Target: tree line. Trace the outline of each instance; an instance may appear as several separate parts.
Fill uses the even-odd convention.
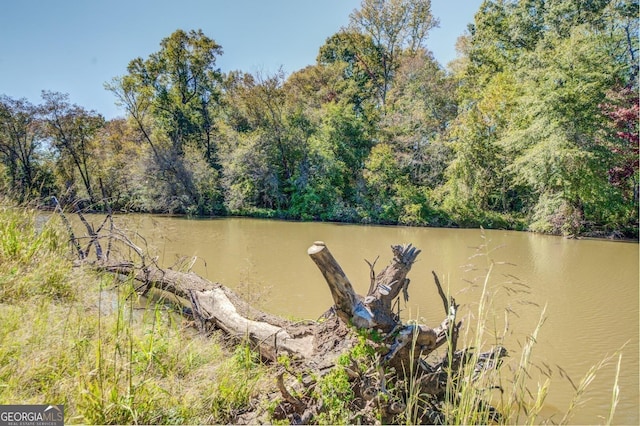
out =
[[[100,114],[71,103],[67,94],[44,91],[40,105],[0,95],[0,191],[24,201],[55,196],[67,203],[82,203],[95,209],[108,208],[121,211],[166,212],[196,215],[244,215],[367,223],[508,228],[561,234],[638,235],[639,182],[638,161],[638,1],[634,0],[484,0],[467,32],[457,40],[458,58],[445,69],[429,52],[428,33],[439,23],[431,13],[430,0],[365,0],[350,16],[350,24],[332,36],[319,48],[316,63],[289,75],[281,71],[271,74],[221,71],[215,66],[223,48],[201,31],[178,30],[161,41],[158,52],[130,61],[126,73],[105,84],[127,116],[106,121]]]

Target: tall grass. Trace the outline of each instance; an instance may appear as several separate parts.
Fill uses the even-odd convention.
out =
[[[478,248],[479,256],[488,262],[482,281],[481,291],[477,307],[468,314],[466,330],[457,342],[458,348],[472,348],[471,355],[465,366],[457,371],[453,367],[453,359],[449,356],[449,368],[451,372],[447,385],[444,409],[446,424],[546,424],[552,421],[541,416],[552,381],[568,377],[560,370],[560,377],[554,377],[551,370],[537,367],[533,355],[539,336],[543,331],[546,314],[546,306],[542,308],[538,322],[528,333],[518,355],[509,348],[510,354],[501,368],[478,369],[479,356],[482,351],[503,344],[508,327],[508,317],[504,321],[504,329],[499,330],[496,312],[505,309],[493,305],[493,293],[500,290],[501,285],[494,282],[494,271],[497,265],[503,264],[492,259],[493,250],[489,249],[487,242]],[[620,354],[605,357],[588,371],[578,385],[574,385],[575,393],[559,424],[568,424],[573,414],[584,402],[585,391],[595,378],[597,373],[614,358]],[[606,424],[611,424],[619,398],[618,377],[620,373],[620,360],[618,359],[616,374],[609,413],[607,413]],[[509,315],[509,311],[505,311],[505,317]]]
[[[185,424],[228,423],[266,387],[262,381],[267,370],[255,361],[255,355],[247,348],[234,352],[215,336],[205,337],[186,327],[181,318],[168,312],[165,307],[139,300],[131,281],[72,267],[67,237],[54,216],[48,218],[20,208],[0,208],[0,404],[65,404],[65,423],[122,424]]]
[[[38,218],[35,212],[12,207],[0,207],[0,299],[6,303],[33,297],[44,297],[60,300],[67,300],[73,298],[75,294],[67,277],[70,273],[71,265],[64,250],[65,238],[60,228],[56,226],[55,219],[42,224],[37,224]]]

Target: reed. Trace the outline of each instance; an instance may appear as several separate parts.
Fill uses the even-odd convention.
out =
[[[621,368],[622,356],[619,352],[614,382],[612,390],[612,395],[611,399],[610,408],[605,424],[609,425],[613,423],[614,413],[615,415],[616,408],[619,402],[620,393],[619,384],[618,384]]]
[[[611,363],[614,359],[618,359],[617,363],[610,407],[606,419],[606,424],[612,423],[619,398],[619,393],[618,380],[621,369],[621,361],[622,353],[618,351],[613,354],[606,356],[600,361],[591,367],[583,377],[575,388],[575,392],[567,410],[559,423],[560,425],[569,424],[574,413],[586,402],[585,395],[590,384],[595,380],[597,375],[602,371],[604,367]]]
[[[492,305],[493,293],[502,289],[503,285],[495,283],[493,275],[497,265],[506,264],[492,259],[493,249],[488,249],[488,242],[478,247],[479,257],[484,258],[487,265],[482,281],[481,292],[477,306],[468,316],[467,320],[472,318],[473,329],[468,327],[457,343],[459,347],[474,348],[469,361],[463,368],[454,372],[449,358],[450,375],[447,385],[445,403],[443,408],[445,424],[545,424],[553,422],[541,415],[548,393],[553,381],[558,379],[550,369],[539,368],[534,361],[534,353],[538,337],[543,331],[546,315],[546,306],[541,309],[539,320],[533,330],[528,334],[517,358],[513,357],[500,368],[477,371],[476,367],[482,349],[502,344],[508,328],[508,318],[504,322],[504,329],[500,330],[496,320],[496,313],[505,309]],[[618,360],[609,412],[606,418],[606,424],[612,423],[619,397],[618,378],[620,373],[621,353],[619,351],[612,355],[603,357],[601,361],[589,369],[578,385],[574,385],[575,392],[569,406],[559,424],[568,424],[573,414],[585,401],[586,388],[595,380],[597,374],[618,355]],[[560,379],[569,377],[560,369]],[[505,311],[505,316],[509,315],[509,311]]]

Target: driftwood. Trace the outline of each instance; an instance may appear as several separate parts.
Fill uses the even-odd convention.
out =
[[[155,265],[136,267],[132,262],[122,263],[104,263],[99,267],[103,270],[132,276],[143,285],[138,288],[143,294],[155,288],[172,294],[178,297],[186,312],[193,316],[202,331],[221,329],[228,335],[241,340],[246,339],[254,345],[264,359],[275,362],[280,354],[308,360],[327,355],[314,339],[314,327],[304,324],[299,324],[259,311],[248,304],[227,287],[204,279],[193,273],[186,273],[160,268]],[[392,338],[388,352],[381,358],[384,363],[396,367],[399,371],[412,369],[407,362],[417,363],[419,358],[425,356],[445,343],[450,333],[455,330],[454,325],[457,305],[452,304],[445,320],[436,328],[415,324],[403,325],[398,314],[392,311],[393,302],[403,290],[405,294],[410,281],[406,276],[420,251],[410,245],[392,247],[394,260],[376,276],[368,295],[363,297],[355,293],[350,282],[324,243],[316,242],[309,248],[308,253],[325,277],[335,302],[335,312],[342,322],[358,329],[378,331]]]
[[[182,312],[194,319],[198,328],[205,333],[218,329],[224,331],[229,337],[250,342],[265,360],[277,361],[279,355],[290,355],[305,358],[312,357],[313,335],[310,327],[294,323],[258,310],[248,304],[230,289],[220,284],[211,282],[193,273],[180,272],[169,269],[161,269],[154,265],[138,268],[132,263],[108,263],[98,266],[101,270],[120,274],[129,275],[142,284],[138,289],[143,294],[156,289],[175,295],[178,298],[171,301],[182,305]]]
[[[74,243],[82,263],[86,265],[90,245],[94,245],[97,259],[90,265],[103,271],[130,276],[138,283],[137,290],[143,294],[153,291],[161,291],[172,295],[184,315],[191,317],[201,333],[211,333],[219,330],[232,339],[249,343],[265,361],[275,363],[283,356],[294,362],[298,373],[289,372],[291,377],[302,375],[308,379],[285,382],[286,371],[281,370],[276,381],[281,398],[274,416],[295,423],[309,423],[324,408],[313,389],[318,378],[338,367],[344,369],[357,395],[352,407],[357,416],[354,421],[367,423],[380,420],[379,416],[371,414],[374,410],[382,410],[382,421],[389,423],[406,408],[406,394],[398,383],[412,381],[417,392],[435,399],[425,398],[420,419],[434,424],[444,420],[438,408],[438,398],[444,398],[445,388],[459,368],[473,359],[469,350],[456,350],[457,338],[461,324],[457,319],[458,306],[453,298],[447,299],[436,274],[434,280],[444,308],[444,320],[436,327],[413,323],[403,324],[400,315],[400,298],[408,300],[409,272],[420,251],[410,244],[391,246],[393,257],[390,263],[377,274],[374,270],[375,262],[369,263],[371,279],[368,293],[363,296],[358,294],[325,243],[316,240],[308,249],[308,254],[324,276],[335,304],[325,315],[323,321],[302,323],[291,321],[257,310],[228,288],[218,283],[213,283],[195,274],[161,268],[122,233],[115,232],[112,224],[108,236],[98,235],[106,220],[97,232],[83,219],[91,239],[86,250],[82,250],[78,242]],[[351,367],[339,367],[336,360],[341,354],[348,354],[358,341],[358,334],[367,338],[370,345],[375,351],[375,356],[366,361],[351,358]],[[484,360],[478,369],[497,368],[506,351],[499,347],[476,358]],[[125,245],[140,258],[135,262],[130,259],[112,260],[109,256],[114,241]],[[436,363],[426,363],[426,357],[442,346],[447,347]],[[108,238],[109,248],[105,253],[100,246],[100,240]],[[296,396],[289,392],[287,386],[297,387]],[[256,418],[249,418],[246,422],[256,422]]]

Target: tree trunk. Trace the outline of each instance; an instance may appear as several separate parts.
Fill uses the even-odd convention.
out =
[[[375,276],[371,263],[371,283],[367,296],[363,297],[354,292],[353,287],[337,262],[323,242],[317,241],[308,249],[308,253],[323,274],[331,291],[338,316],[344,321],[360,329],[377,330],[394,339],[389,351],[383,356],[383,361],[396,368],[396,371],[413,371],[421,356],[425,356],[445,343],[455,321],[456,305],[452,304],[453,309],[447,313],[447,318],[435,329],[422,325],[403,325],[398,313],[393,312],[393,302],[402,292],[406,303],[408,299],[408,287],[410,282],[407,275],[420,251],[411,245],[396,245],[391,247],[394,257],[391,263]]]
[[[199,329],[204,332],[210,332],[214,329],[219,329],[229,336],[239,341],[248,341],[258,350],[262,358],[273,362],[277,361],[279,355],[285,354],[300,358],[312,358],[314,343],[313,328],[303,324],[295,324],[282,318],[265,313],[252,307],[230,289],[220,284],[211,282],[193,273],[184,273],[152,266],[136,269],[132,263],[105,264],[100,268],[110,272],[134,276],[135,280],[143,284],[138,289],[144,294],[156,289],[175,295],[179,299],[173,300],[182,306],[183,312],[193,317]]]

